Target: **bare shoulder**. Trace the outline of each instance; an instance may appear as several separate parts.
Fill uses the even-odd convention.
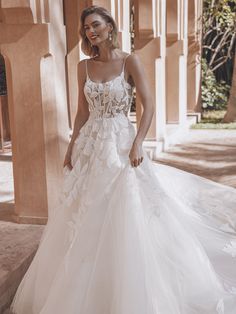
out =
[[[141,61],[139,56],[135,53],[130,53],[132,54],[128,54],[127,61],[126,60],[127,64],[128,64],[132,66],[133,66],[137,65],[136,66],[141,64]]]
[[[82,71],[85,70],[86,64],[87,60],[86,62],[87,59],[82,59],[84,60],[79,61],[78,66],[77,64],[78,71]]]
[[[86,77],[86,64],[87,60],[86,62],[87,59],[82,59],[84,60],[79,61],[77,65],[77,69],[78,77],[79,81],[83,81],[81,82],[85,81]]]
[[[140,57],[135,53],[131,53],[127,58],[126,62],[127,68],[127,70],[131,75],[136,73],[141,74],[143,73],[144,69],[143,63],[141,61]]]

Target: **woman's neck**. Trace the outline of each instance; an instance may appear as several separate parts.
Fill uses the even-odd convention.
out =
[[[99,61],[106,62],[113,59],[117,59],[115,58],[120,55],[119,54],[116,50],[117,49],[113,49],[107,48],[101,49],[101,47],[99,47],[99,51],[97,55],[94,58],[94,59]]]

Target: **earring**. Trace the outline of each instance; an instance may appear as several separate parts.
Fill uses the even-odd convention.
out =
[[[108,37],[110,42],[111,40],[112,42],[112,33],[110,32]]]

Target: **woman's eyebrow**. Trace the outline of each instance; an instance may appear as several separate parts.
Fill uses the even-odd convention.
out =
[[[97,22],[101,22],[97,20],[94,21],[90,24],[93,24]],[[84,24],[84,26],[88,26],[88,24]]]

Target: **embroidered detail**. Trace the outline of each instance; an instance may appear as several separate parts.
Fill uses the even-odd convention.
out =
[[[229,291],[231,294],[235,294],[236,296],[236,287],[231,287]]]
[[[224,300],[222,299],[221,298],[217,304],[217,305],[216,309],[218,314],[224,314],[225,313],[224,308]]]
[[[230,241],[230,243],[226,244],[223,249],[223,251],[229,254],[233,257],[236,257],[236,241],[232,240],[234,241]]]
[[[117,115],[122,113],[127,116],[130,108],[133,95],[133,90],[131,85],[126,81],[124,77],[124,73],[123,73],[112,80],[104,83],[97,83],[92,81],[88,78],[85,83],[84,89],[84,93],[89,105],[89,110],[92,115],[97,118],[101,117],[106,118],[114,117]]]

